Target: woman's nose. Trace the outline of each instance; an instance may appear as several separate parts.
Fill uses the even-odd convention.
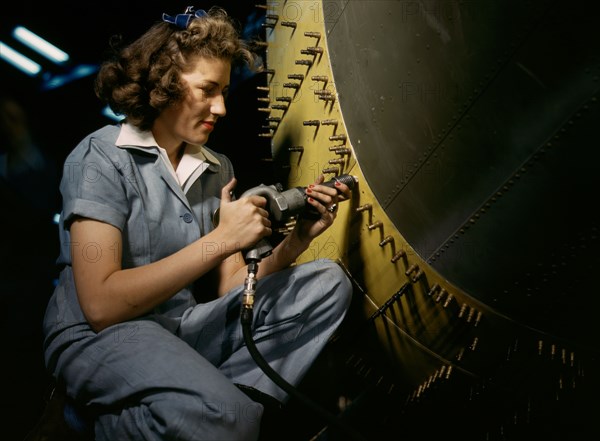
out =
[[[224,96],[221,94],[213,98],[211,105],[211,113],[215,115],[217,115],[221,117],[226,115],[226,111],[225,100]]]

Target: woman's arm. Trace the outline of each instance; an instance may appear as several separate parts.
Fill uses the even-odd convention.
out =
[[[350,188],[337,180],[334,189],[328,186],[320,185],[324,180],[324,176],[320,175],[314,184],[308,186],[306,190],[307,201],[321,216],[315,220],[300,216],[293,230],[273,251],[272,255],[264,259],[259,267],[258,278],[288,267],[308,248],[313,240],[329,228],[335,220],[338,211],[329,212],[326,208],[350,198]]]
[[[273,250],[271,255],[263,259],[259,265],[258,278],[262,277],[288,267],[307,249],[312,241],[332,225],[338,212],[329,212],[326,208],[350,197],[350,189],[343,183],[337,182],[335,188],[320,185],[324,179],[321,175],[315,183],[306,189],[308,203],[313,206],[321,216],[316,220],[302,218],[298,220],[293,231],[282,240]],[[222,295],[232,288],[242,283],[247,273],[245,262],[241,253],[237,253],[224,261],[218,269],[219,277],[219,294]]]
[[[76,287],[83,312],[95,331],[99,331],[113,324],[145,314],[218,265],[241,248],[248,247],[271,233],[270,224],[264,207],[266,200],[258,195],[238,201],[226,202],[227,207],[221,209],[225,214],[217,228],[207,235],[175,253],[158,261],[137,268],[123,269],[121,257],[122,239],[120,230],[109,224],[85,218],[75,219],[70,227],[72,244],[72,260]],[[93,257],[81,252],[88,243],[95,243],[98,251]],[[206,244],[221,243],[220,252],[215,253],[212,246],[210,255],[205,254]],[[233,179],[222,191],[222,199],[236,185]]]

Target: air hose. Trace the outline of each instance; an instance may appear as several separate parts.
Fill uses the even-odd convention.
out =
[[[248,273],[244,283],[244,289],[242,299],[241,314],[240,319],[242,328],[243,338],[250,354],[259,367],[274,383],[291,396],[325,420],[341,432],[347,439],[357,441],[366,441],[363,437],[340,421],[337,417],[313,401],[280,376],[268,363],[259,351],[252,337],[252,332],[251,327],[253,319],[253,313],[254,297],[256,289],[258,266],[258,259],[248,261]]]

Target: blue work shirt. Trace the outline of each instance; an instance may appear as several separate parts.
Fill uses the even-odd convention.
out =
[[[71,244],[69,227],[74,218],[79,216],[105,222],[118,228],[122,234],[122,268],[131,268],[151,263],[174,253],[213,230],[212,216],[220,204],[221,189],[235,176],[232,165],[228,158],[205,147],[201,148],[208,164],[191,173],[184,183],[185,192],[169,164],[164,160],[150,132],[137,132],[127,125],[111,125],[102,128],[84,138],[66,158],[60,188],[63,199],[63,206],[59,226],[61,250],[58,263],[64,266],[54,293],[49,303],[45,321],[46,345],[52,345],[52,339],[70,327],[69,337],[59,339],[66,344],[78,330],[87,333],[90,329],[78,303],[71,265],[71,251],[84,253],[85,258],[92,261],[99,258],[101,253],[117,253],[117,249],[101,249],[97,243]],[[155,309],[150,315],[159,319],[162,315],[168,328],[169,318],[180,317],[186,309],[196,304],[191,284]],[[128,130],[129,145],[116,145],[122,130]],[[215,253],[221,244],[207,244],[206,254]]]

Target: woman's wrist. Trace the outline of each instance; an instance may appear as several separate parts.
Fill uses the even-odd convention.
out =
[[[296,258],[301,254],[307,249],[308,249],[312,240],[313,239],[301,238],[296,227],[286,238],[286,250],[292,255]]]
[[[212,257],[218,258],[219,260],[223,260],[240,251],[240,247],[239,243],[233,242],[231,240],[222,230],[217,227],[206,235],[202,237],[198,240],[202,250],[203,259],[207,260]]]

